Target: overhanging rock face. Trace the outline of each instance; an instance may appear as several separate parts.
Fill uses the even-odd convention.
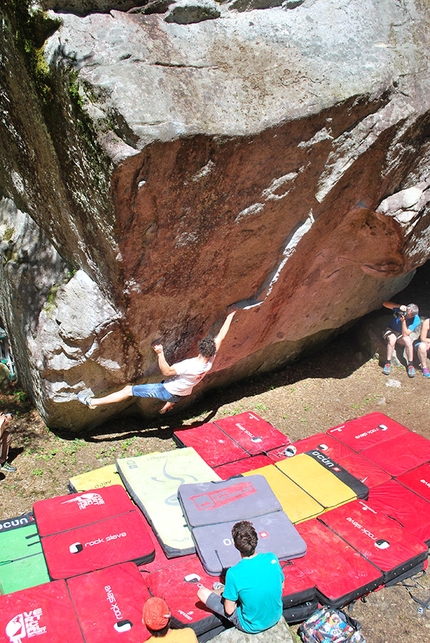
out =
[[[61,16],[62,25],[47,39],[44,50],[53,89],[51,110],[26,105],[25,119],[34,119],[34,130],[28,131],[6,105],[15,128],[4,135],[7,162],[0,169],[4,195],[1,223],[5,232],[12,202],[29,216],[64,263],[62,278],[53,269],[50,287],[57,284],[56,296],[33,307],[31,322],[25,307],[15,311],[9,302],[19,283],[12,253],[3,266],[2,309],[9,328],[19,324],[18,368],[48,424],[76,429],[101,422],[125,407],[106,408],[91,413],[74,401],[77,392],[90,389],[96,394],[110,392],[130,381],[157,380],[151,342],[161,337],[171,362],[196,353],[196,339],[217,328],[230,304],[240,305],[233,327],[200,390],[285,364],[347,324],[379,306],[408,283],[415,269],[429,257],[429,79],[428,60],[430,9],[425,3],[376,0],[309,0],[261,10],[212,1],[157,5],[159,13],[151,13],[150,5],[108,12],[106,3],[71,2],[61,14],[61,3],[44,0],[43,7]],[[19,254],[26,243],[17,230],[6,246]],[[8,80],[8,90],[16,105],[25,100],[25,92]],[[22,159],[17,134],[33,152],[34,160]],[[48,189],[47,168],[57,199],[43,193]],[[159,408],[140,402],[144,413]],[[43,150],[44,173],[36,161]],[[78,112],[70,104],[72,93],[79,104]],[[17,62],[13,73],[24,74]]]

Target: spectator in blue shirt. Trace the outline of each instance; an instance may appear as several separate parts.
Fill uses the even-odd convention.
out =
[[[384,375],[389,375],[391,371],[391,362],[392,356],[396,343],[405,346],[407,362],[407,373],[410,378],[415,376],[415,369],[413,365],[414,349],[411,333],[418,328],[421,322],[419,315],[419,308],[414,304],[404,305],[400,305],[391,301],[383,302],[383,306],[393,311],[393,316],[386,329],[383,336],[387,344],[387,356],[383,371]]]

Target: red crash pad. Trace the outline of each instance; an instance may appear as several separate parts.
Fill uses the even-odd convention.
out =
[[[318,519],[340,536],[368,560],[382,571],[384,584],[411,570],[415,570],[418,564],[426,560],[428,552],[427,545],[407,531],[396,521],[389,518],[384,514],[371,507],[365,501],[357,500],[320,515]]]
[[[169,567],[172,563],[172,559],[168,559],[165,554],[165,553],[158,540],[151,528],[148,525],[148,531],[155,550],[155,555],[152,561],[138,565],[139,570],[144,577],[149,573],[160,569],[165,567]],[[186,560],[196,555],[194,554],[190,554],[182,557],[185,561]]]
[[[94,572],[69,579],[67,583],[76,612],[86,643],[113,643],[117,641],[123,643],[141,643],[149,638],[150,634],[142,622],[142,609],[145,602],[151,595],[136,565],[132,563],[125,563]]]
[[[41,500],[34,503],[33,509],[40,536],[53,534],[92,523],[103,519],[129,511],[135,507],[124,488],[120,485],[113,485],[99,489]]]
[[[430,544],[430,503],[422,497],[408,489],[394,479],[370,489],[367,504],[390,517],[395,519],[407,530],[428,544]]]
[[[315,449],[323,453],[329,458],[339,463],[340,463],[341,459],[355,452],[349,447],[330,436],[325,433],[319,433],[293,443],[293,445],[296,449],[297,454],[304,453]]]
[[[287,446],[292,443],[289,438],[256,414],[252,412],[247,412],[215,421],[215,424],[250,454],[253,455],[261,454],[273,449]]]
[[[406,487],[424,498],[428,501],[430,501],[430,463],[426,463],[397,477],[397,481]]]
[[[290,607],[304,603],[308,601],[313,601],[316,597],[316,591],[315,582],[301,569],[297,566],[295,560],[283,561],[280,562],[284,575],[284,582],[282,598],[284,609]]]
[[[290,445],[286,446],[288,447],[283,446],[278,448],[267,451],[266,455],[270,459],[271,463],[275,463],[284,460],[291,455],[287,451]]]
[[[347,422],[343,424],[328,430],[326,434],[342,442],[356,451],[361,451],[369,447],[397,436],[408,431],[408,429],[382,413],[374,412]]]
[[[213,583],[220,577],[209,576],[205,571],[196,555],[191,555],[186,557],[170,561],[169,566],[149,574],[147,579],[145,579],[152,594],[163,598],[169,606],[172,616],[172,623],[180,627],[189,626],[199,635],[221,626],[222,621],[200,602],[197,596],[197,591],[200,585],[211,588]]]
[[[430,461],[430,440],[416,433],[409,431],[384,442],[365,449],[362,454],[392,476],[399,476],[425,463]]]
[[[391,477],[388,473],[366,458],[363,453],[351,452],[351,455],[341,459],[339,462],[342,466],[369,488],[376,486],[391,479]]]
[[[0,642],[5,643],[27,643],[27,641],[34,641],[38,643],[83,643],[83,639],[65,581],[61,580],[40,585],[27,589],[0,596]]]
[[[265,455],[256,455],[240,460],[216,467],[214,469],[217,474],[222,480],[226,480],[232,477],[237,476],[248,471],[251,471],[273,463],[272,459]]]
[[[183,447],[193,447],[196,451],[210,467],[214,467],[239,460],[249,457],[249,453],[242,448],[216,425],[211,423],[207,423],[191,429],[184,429],[175,431],[173,437],[176,443]]]
[[[138,509],[94,523],[42,538],[42,545],[50,575],[52,579],[67,578],[113,565],[124,562],[133,561],[140,564],[151,561],[154,556],[154,548],[144,518]]]
[[[295,526],[307,544],[307,551],[304,557],[296,560],[295,564],[309,576],[315,583],[317,590],[317,595],[321,603],[335,607],[341,607],[377,588],[382,582],[382,574],[378,569],[336,534],[317,519],[311,519]]]

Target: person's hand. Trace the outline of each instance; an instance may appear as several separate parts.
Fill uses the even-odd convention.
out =
[[[155,344],[154,346],[153,344],[153,349],[158,355],[162,353],[163,353],[163,346],[160,344]]]
[[[405,305],[401,305],[400,307],[399,305],[399,310],[401,310],[401,311],[406,313],[407,311],[407,306]]]

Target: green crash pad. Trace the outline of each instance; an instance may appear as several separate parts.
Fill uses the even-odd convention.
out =
[[[13,519],[1,521],[0,540],[0,593],[5,594],[39,585],[50,580],[37,529],[34,519],[20,517]]]

